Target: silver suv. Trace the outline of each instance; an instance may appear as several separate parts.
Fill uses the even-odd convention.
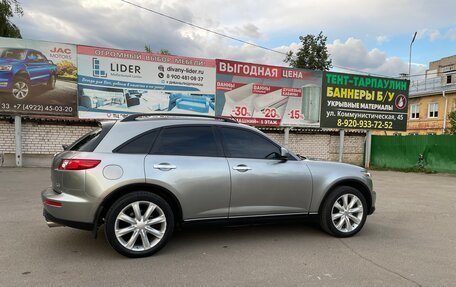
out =
[[[334,236],[341,237],[352,236],[361,230],[368,214],[374,213],[376,196],[369,173],[363,168],[346,164],[308,160],[293,154],[258,130],[229,119],[201,116],[156,115],[136,114],[116,122],[106,122],[98,129],[84,136],[55,156],[52,165],[52,186],[42,192],[44,215],[49,226],[63,225],[93,231],[96,237],[98,227],[104,224],[106,237],[112,247],[121,254],[130,257],[142,257],[151,255],[161,249],[169,239],[176,224],[185,224],[203,222],[240,223],[317,216],[323,229]]]

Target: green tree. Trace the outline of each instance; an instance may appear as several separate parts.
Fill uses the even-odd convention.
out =
[[[164,48],[160,49],[159,54],[166,55],[171,55],[170,51],[167,49],[162,49]]]
[[[449,121],[449,126],[450,127],[446,128],[446,133],[449,134],[456,135],[456,110],[449,113],[448,117]]]
[[[149,43],[149,45],[145,44],[144,48],[145,52],[149,53],[153,53],[152,49],[151,48]]]
[[[158,54],[167,55],[172,55],[168,49],[163,49],[162,47],[158,53]],[[145,52],[152,53],[154,53],[150,46],[150,45],[145,44],[144,48]]]
[[[14,15],[21,16],[23,15],[23,11],[18,0],[0,0],[0,36],[4,37],[17,38],[22,38],[19,28],[15,24],[10,21],[10,18],[14,17]]]
[[[326,44],[327,37],[323,35],[322,31],[317,35],[309,34],[303,37],[304,36],[299,37],[302,45],[296,53],[289,51],[286,56],[284,62],[289,64],[292,68],[300,68],[314,70],[329,70],[332,66],[332,60],[330,59]]]

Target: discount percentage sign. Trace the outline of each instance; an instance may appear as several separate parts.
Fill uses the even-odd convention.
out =
[[[300,110],[298,109],[293,109],[295,110],[291,110],[288,114],[291,119],[304,119],[304,116],[302,115]]]
[[[278,114],[276,109],[274,108],[265,108],[262,112],[266,118],[274,118],[281,117]]]
[[[240,116],[242,117],[249,116],[251,115],[246,106],[235,106],[235,108],[230,112],[236,116]]]

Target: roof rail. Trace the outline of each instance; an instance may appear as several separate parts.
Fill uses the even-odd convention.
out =
[[[132,114],[121,120],[121,122],[127,122],[134,121],[138,118],[143,117],[187,117],[206,118],[220,120],[225,122],[238,123],[235,119],[227,118],[218,116],[200,115],[183,114],[173,113],[139,113],[137,114]]]

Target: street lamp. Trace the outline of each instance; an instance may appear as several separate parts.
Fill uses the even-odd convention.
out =
[[[408,70],[409,79],[410,81],[411,75],[411,58],[412,48],[412,44],[414,43],[417,33],[416,31],[413,36],[412,40],[410,44],[409,55],[409,72]]]

